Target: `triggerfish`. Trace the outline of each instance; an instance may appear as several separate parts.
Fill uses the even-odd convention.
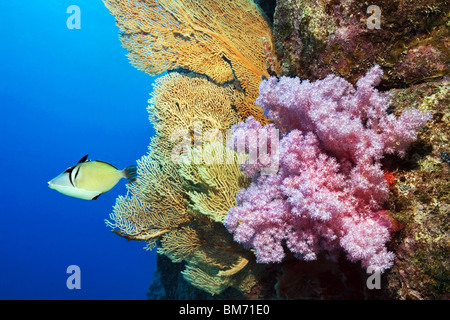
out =
[[[95,161],[87,161],[88,154],[86,155],[75,165],[69,168],[55,178],[48,182],[49,188],[53,189],[65,195],[86,200],[95,200],[102,194],[110,190],[123,178],[133,181],[136,179],[136,166],[133,165],[121,170],[106,162],[97,160]]]

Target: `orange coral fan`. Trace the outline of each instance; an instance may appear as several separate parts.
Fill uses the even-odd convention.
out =
[[[185,225],[191,221],[192,217],[187,214],[183,196],[183,191],[182,187],[183,179],[177,172],[172,162],[167,160],[163,161],[165,156],[158,146],[159,138],[155,137],[151,141],[149,154],[137,161],[138,167],[138,177],[135,183],[127,185],[128,193],[126,197],[120,196],[117,199],[112,212],[109,217],[112,220],[105,220],[106,224],[117,234],[124,237],[129,240],[143,240],[148,242],[148,248],[153,248],[156,244],[156,239],[168,232],[175,230]]]
[[[175,130],[183,129],[187,129],[194,132],[194,122],[201,122],[203,131],[210,129],[215,129],[220,130],[224,136],[226,131],[234,124],[239,123],[239,118],[232,106],[243,96],[228,86],[219,86],[203,78],[191,76],[174,72],[156,80],[152,97],[149,101],[149,105],[148,110],[157,135],[169,140]]]
[[[232,237],[223,226],[222,222],[228,208],[236,204],[235,196],[238,190],[247,186],[250,182],[239,169],[239,162],[211,165],[205,161],[193,165],[174,163],[171,156],[178,143],[171,138],[182,130],[190,132],[192,143],[197,141],[196,123],[200,122],[205,133],[210,129],[219,136],[236,123],[250,116],[265,124],[268,120],[264,116],[261,108],[255,105],[261,78],[276,71],[278,64],[272,56],[273,41],[270,28],[257,7],[251,0],[218,1],[212,0],[104,0],[105,5],[115,17],[121,32],[120,36],[122,44],[129,52],[128,56],[134,66],[152,75],[157,75],[167,71],[173,71],[156,82],[153,95],[149,102],[150,121],[155,129],[155,135],[149,147],[149,153],[138,162],[138,178],[135,184],[129,185],[127,197],[119,197],[107,224],[118,234],[130,240],[146,240],[150,249],[158,243],[158,253],[166,255],[174,262],[186,261],[186,268],[182,273],[184,278],[194,285],[212,294],[218,294],[228,287],[234,287],[243,292],[249,292],[259,276],[260,271],[252,254],[233,241]],[[202,146],[214,150],[214,154],[218,154],[226,148],[221,141],[207,141]]]
[[[267,76],[264,47],[274,47],[270,26],[254,3],[248,0],[223,1],[209,0],[160,0],[132,1],[104,0],[105,5],[115,17],[121,32],[121,43],[129,52],[129,58],[137,68],[153,75],[160,74],[167,70],[186,69],[205,75],[217,83],[222,84],[231,81],[236,81],[251,101],[251,107],[248,101],[242,104],[242,112],[238,111],[242,118],[252,115],[258,119],[264,119],[261,109],[253,104],[258,92],[258,87],[262,76]]]
[[[212,129],[223,133],[240,120],[233,106],[243,95],[227,85],[220,86],[204,78],[174,72],[161,78],[155,83],[148,109],[150,121],[155,129],[155,137],[152,138],[148,154],[137,161],[138,178],[135,183],[127,185],[128,192],[127,196],[118,198],[107,224],[117,234],[129,240],[142,240],[147,242],[147,249],[153,249],[158,241],[158,253],[166,255],[174,262],[186,261],[187,266],[182,273],[184,278],[194,285],[212,294],[218,294],[228,287],[234,287],[243,292],[248,292],[255,283],[259,271],[251,254],[234,241],[221,223],[229,207],[236,205],[235,196],[239,189],[247,187],[250,182],[239,169],[239,163],[244,161],[237,159],[231,164],[206,164],[205,156],[212,153],[202,153],[202,162],[197,164],[189,163],[177,164],[170,159],[175,142],[171,141],[171,137],[174,132],[181,129],[187,130],[195,135],[195,121],[201,122],[206,135],[207,130]],[[213,142],[204,141],[204,148],[215,146],[219,150],[226,149],[222,141]],[[202,150],[195,148],[192,153]]]

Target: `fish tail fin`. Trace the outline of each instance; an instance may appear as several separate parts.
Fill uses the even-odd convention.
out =
[[[125,178],[126,178],[133,182],[136,180],[137,176],[137,167],[136,165],[133,165],[126,167],[123,171]]]

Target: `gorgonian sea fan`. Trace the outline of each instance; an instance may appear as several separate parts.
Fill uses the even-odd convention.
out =
[[[259,173],[269,161],[242,164],[241,169],[246,175],[255,177],[249,188],[240,190],[237,196],[237,206],[230,209],[224,223],[237,242],[255,250],[257,259],[261,263],[282,262],[287,247],[298,259],[315,260],[319,252],[324,251],[331,257],[335,257],[343,249],[350,261],[361,261],[363,266],[382,272],[392,266],[394,255],[385,248],[390,238],[390,223],[383,206],[388,199],[389,192],[380,161],[384,154],[397,154],[403,158],[410,143],[416,139],[417,130],[429,120],[431,116],[414,109],[405,110],[399,118],[387,113],[391,97],[374,89],[381,79],[382,69],[375,65],[356,85],[356,89],[344,79],[333,75],[314,82],[286,77],[277,78],[271,77],[260,84],[260,95],[256,101],[275,123],[264,127],[251,117],[246,122],[234,126],[232,136],[228,143],[230,148],[236,149],[236,139],[241,138],[249,128],[256,137],[247,138],[248,142],[257,141],[263,131],[276,126],[281,132],[281,143],[272,145],[271,155],[280,162],[277,174],[265,175]]]

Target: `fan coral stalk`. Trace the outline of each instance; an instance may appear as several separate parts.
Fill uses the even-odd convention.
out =
[[[255,102],[265,110],[274,123],[263,127],[250,116],[245,124],[241,123],[233,127],[234,133],[228,146],[235,149],[234,139],[246,129],[263,131],[266,127],[275,125],[280,129],[282,138],[275,153],[279,160],[279,171],[273,175],[263,175],[259,172],[265,167],[266,159],[257,165],[245,163],[240,168],[248,176],[253,176],[253,181],[249,188],[240,190],[237,196],[237,206],[230,209],[224,223],[228,230],[233,233],[235,241],[255,250],[257,259],[259,263],[282,262],[287,248],[300,260],[316,260],[319,252],[324,251],[331,257],[335,257],[343,249],[350,261],[361,261],[364,267],[382,272],[393,265],[394,254],[385,248],[390,238],[391,227],[383,207],[389,195],[380,160],[384,154],[395,153],[402,157],[410,143],[415,140],[417,131],[431,116],[413,109],[404,111],[398,119],[392,114],[388,114],[389,97],[375,89],[382,76],[381,68],[376,66],[357,82],[356,89],[344,79],[332,75],[314,82],[285,77],[279,79],[272,77],[260,84],[260,95]]]

